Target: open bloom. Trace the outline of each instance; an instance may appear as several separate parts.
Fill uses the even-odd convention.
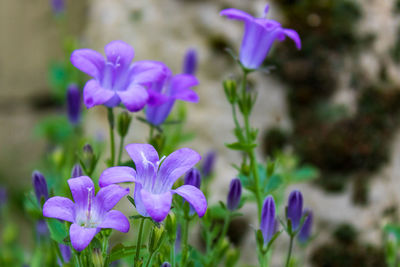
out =
[[[158,154],[154,147],[148,144],[129,144],[125,148],[134,162],[136,167],[136,171],[132,168],[119,166],[106,169],[100,176],[99,183],[101,187],[116,183],[131,182],[135,182],[135,187],[134,196],[137,212],[143,216],[150,217],[155,221],[159,222],[165,219],[171,208],[172,196],[175,193],[183,197],[194,209],[201,218],[207,210],[207,204],[205,196],[199,189],[192,185],[184,185],[172,190],[173,185],[177,179],[193,167],[201,158],[198,153],[188,148],[183,148],[171,153],[168,157],[159,159]]]
[[[124,42],[120,41],[113,41],[105,46],[106,60],[99,52],[89,49],[79,49],[74,51],[71,56],[71,63],[77,68],[94,78],[86,83],[83,94],[84,102],[87,108],[90,108],[97,105],[104,105],[108,107],[114,107],[118,105],[122,102],[129,111],[133,112],[141,110],[148,100],[148,94],[145,87],[146,86],[163,77],[162,67],[159,62],[151,61],[140,61],[130,64],[134,56],[134,51],[132,47]]]
[[[86,248],[96,234],[103,228],[112,228],[125,233],[129,231],[129,221],[122,212],[115,210],[111,210],[119,201],[123,197],[129,193],[129,189],[123,188],[117,185],[111,185],[104,188],[100,189],[95,197],[95,189],[92,180],[86,176],[80,176],[80,177],[69,179],[68,182],[74,202],[67,198],[58,196],[48,199],[43,206],[43,215],[46,217],[54,218],[71,222],[70,233],[70,238],[72,245],[77,251],[81,251]]]
[[[286,36],[292,39],[299,50],[301,47],[301,41],[297,32],[291,29],[282,28],[281,24],[276,21],[263,18],[256,18],[245,12],[237,9],[230,8],[230,9],[221,10],[220,15],[225,16],[230,19],[240,20],[245,23],[244,35],[241,46],[240,53],[240,61],[243,65],[245,67],[249,69],[257,69],[262,63],[269,52],[275,40],[281,41],[285,40]],[[264,12],[266,16],[267,11],[268,13],[269,6],[267,5]]]
[[[199,98],[196,92],[189,88],[198,85],[198,81],[196,77],[189,74],[181,74],[173,75],[170,69],[164,64],[163,69],[166,74],[164,78],[156,81],[152,84],[148,91],[150,96],[146,108],[146,117],[148,121],[154,125],[159,125],[163,123],[170,113],[176,100],[181,100],[189,102],[198,102]]]

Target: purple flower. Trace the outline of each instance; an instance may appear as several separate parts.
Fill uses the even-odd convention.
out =
[[[213,172],[214,167],[216,159],[216,152],[214,151],[209,151],[204,157],[202,167],[202,174],[207,177],[208,176]]]
[[[183,68],[182,72],[185,74],[187,74],[194,75],[196,71],[197,67],[197,55],[196,50],[192,49],[190,49],[186,52],[183,63]]]
[[[64,12],[65,8],[65,4],[64,0],[50,0],[50,3],[53,11],[55,15],[58,15]]]
[[[70,233],[71,244],[77,251],[81,251],[86,248],[96,234],[103,228],[112,228],[125,233],[129,231],[129,221],[122,212],[115,210],[111,210],[119,201],[123,197],[129,193],[129,189],[123,188],[117,185],[111,185],[100,189],[96,196],[93,182],[89,177],[85,176],[69,179],[68,182],[74,202],[67,198],[56,196],[47,200],[43,207],[43,215],[46,217],[54,218],[71,222]]]
[[[292,39],[295,43],[298,49],[301,49],[301,41],[297,32],[291,29],[282,28],[281,24],[276,21],[263,18],[256,18],[245,12],[237,9],[230,8],[230,9],[221,10],[220,15],[225,16],[230,19],[240,20],[245,23],[244,35],[241,46],[240,53],[240,61],[245,68],[252,69],[257,69],[262,63],[268,54],[275,40],[281,41],[285,40],[286,36]],[[267,4],[264,13],[268,12],[269,7]]]
[[[305,209],[303,213],[303,216],[305,216],[305,219],[304,223],[301,228],[298,235],[298,241],[301,243],[306,243],[309,239],[311,235],[312,226],[313,222],[313,214],[311,210],[307,209]]]
[[[88,108],[98,105],[104,105],[108,107],[114,107],[118,105],[122,102],[129,111],[133,112],[141,110],[148,100],[148,94],[145,87],[154,82],[164,77],[163,68],[163,64],[155,61],[141,61],[130,64],[134,56],[134,51],[132,47],[126,43],[121,41],[113,41],[105,46],[106,60],[99,52],[89,49],[83,49],[75,50],[71,56],[71,62],[75,67],[84,72],[93,78],[86,83],[83,94],[85,106]]]
[[[36,229],[37,235],[40,241],[41,240],[49,236],[49,230],[46,221],[43,219],[41,219],[37,221],[36,225]]]
[[[6,188],[2,187],[0,187],[0,208],[6,204],[7,202],[8,197],[7,196],[7,192]]]
[[[242,190],[242,186],[240,180],[241,179],[236,178],[234,179],[232,179],[230,183],[230,186],[227,198],[227,206],[229,210],[234,211],[238,206],[240,202]]]
[[[270,194],[264,201],[261,218],[260,227],[261,231],[262,231],[264,242],[264,244],[268,244],[276,232],[277,230],[277,224],[275,210],[276,210],[275,205],[274,199]]]
[[[171,209],[172,195],[175,193],[183,197],[194,209],[201,218],[205,214],[207,207],[206,199],[203,193],[197,188],[191,185],[184,185],[172,190],[173,185],[177,179],[193,167],[201,158],[198,153],[188,148],[183,148],[171,153],[168,157],[159,159],[158,154],[154,147],[148,144],[129,144],[125,148],[134,162],[136,167],[136,172],[133,168],[127,167],[112,167],[105,170],[101,175],[99,181],[100,188],[101,187],[116,183],[129,182],[135,182],[135,187],[134,196],[137,212],[143,216],[150,217],[155,221],[159,222],[163,221]]]
[[[286,215],[288,220],[291,220],[292,230],[296,231],[299,226],[301,219],[303,211],[303,198],[301,192],[297,190],[295,190],[290,193],[288,201],[287,209],[287,213]]]
[[[67,110],[68,118],[71,124],[74,125],[78,124],[80,120],[81,110],[81,93],[79,89],[76,84],[72,84],[68,86],[67,93]]]
[[[49,196],[48,192],[47,183],[45,178],[42,173],[41,173],[38,171],[34,171],[32,175],[32,182],[37,200],[39,204],[41,204],[41,200],[43,196],[44,200],[47,200]]]
[[[171,264],[169,262],[165,262],[159,267],[171,267]]]
[[[197,187],[195,188],[200,188],[201,184],[201,176],[199,170],[195,168],[191,168],[185,175],[184,182],[185,185],[191,185]]]
[[[71,250],[70,246],[62,244],[59,244],[59,248],[64,261],[65,262],[67,263],[70,262],[71,258]]]
[[[164,64],[163,71],[166,75],[164,79],[160,79],[154,82],[148,91],[149,95],[146,111],[146,117],[148,121],[154,125],[159,125],[163,123],[170,113],[176,100],[181,100],[189,102],[198,102],[199,98],[196,92],[190,89],[190,87],[198,85],[198,80],[193,75],[185,74],[178,74],[173,76],[171,70]]]
[[[78,163],[74,165],[72,170],[71,173],[71,178],[75,178],[81,176],[83,176],[83,171],[80,164]]]

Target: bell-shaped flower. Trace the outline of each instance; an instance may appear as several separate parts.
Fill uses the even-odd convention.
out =
[[[81,115],[81,93],[77,85],[76,84],[72,84],[68,86],[66,99],[67,101],[67,113],[69,121],[72,125],[76,125],[79,123]]]
[[[274,200],[274,198],[270,195],[265,198],[262,210],[260,226],[261,231],[263,235],[264,240],[264,244],[268,244],[274,235],[277,231],[278,223],[277,225],[276,214],[276,208]]]
[[[199,98],[196,92],[189,88],[198,85],[198,81],[195,76],[187,74],[181,74],[173,75],[170,69],[164,64],[164,71],[167,75],[162,79],[160,79],[153,83],[148,91],[150,96],[146,108],[146,119],[152,124],[158,126],[164,122],[170,113],[176,100],[180,100],[190,102],[198,102]]]
[[[307,242],[310,239],[312,230],[313,218],[313,214],[311,210],[307,209],[305,209],[303,213],[303,215],[305,218],[304,222],[299,232],[298,237],[298,241],[303,244]]]
[[[155,81],[164,77],[163,69],[159,62],[151,61],[140,61],[130,64],[134,56],[134,51],[132,47],[126,43],[121,41],[113,41],[105,46],[106,60],[99,52],[89,49],[79,49],[74,51],[71,56],[71,63],[80,70],[93,78],[86,83],[83,93],[84,102],[87,108],[90,108],[97,105],[104,105],[108,107],[114,107],[118,105],[122,102],[129,111],[133,112],[141,110],[148,100],[148,94],[145,87]]]
[[[148,144],[129,144],[125,148],[134,162],[136,167],[136,171],[132,168],[119,166],[106,169],[101,175],[99,181],[100,188],[114,183],[135,182],[134,198],[137,210],[139,214],[146,217],[150,217],[155,221],[159,222],[163,221],[171,209],[172,195],[176,193],[184,198],[194,209],[201,218],[205,214],[207,207],[207,202],[205,196],[199,189],[192,185],[184,185],[172,190],[175,181],[189,170],[201,159],[201,156],[196,152],[188,148],[182,148],[172,153],[168,156],[160,159],[157,152],[154,147]]]
[[[37,200],[39,205],[41,205],[42,197],[45,201],[47,200],[49,196],[47,184],[46,180],[43,174],[38,171],[34,171],[32,175],[32,182]]]
[[[202,161],[201,171],[202,171],[203,176],[207,177],[211,175],[214,170],[214,168],[216,161],[217,154],[216,151],[212,150],[205,154],[205,156]]]
[[[198,62],[197,58],[197,54],[196,50],[192,49],[189,49],[186,53],[183,61],[183,65],[182,72],[185,74],[189,74],[193,75],[196,73]]]
[[[287,211],[287,215],[286,213],[287,220],[290,220],[291,222],[292,231],[296,231],[300,225],[301,220],[303,212],[303,197],[300,191],[296,190],[295,190],[290,193],[288,200]]]
[[[230,8],[221,11],[219,15],[225,16],[230,19],[240,20],[244,22],[244,35],[242,41],[240,52],[240,61],[242,65],[248,69],[256,69],[261,65],[268,54],[275,40],[281,41],[285,40],[286,36],[292,39],[295,43],[298,49],[301,49],[301,41],[297,32],[291,29],[284,29],[278,21],[262,18],[256,18],[245,12],[237,9]],[[264,11],[265,16],[268,11],[269,6],[267,5]]]
[[[240,179],[236,178],[235,178],[231,180],[230,185],[230,186],[227,198],[227,208],[232,211],[236,210],[240,202],[242,191],[242,187]]]
[[[87,247],[95,235],[103,228],[112,228],[125,233],[129,231],[129,222],[125,215],[121,212],[116,210],[111,210],[120,200],[123,197],[129,193],[129,189],[121,187],[117,185],[111,185],[100,189],[96,196],[94,184],[90,178],[85,176],[69,179],[68,182],[74,202],[67,198],[58,196],[48,199],[43,206],[43,216],[71,222],[70,233],[71,244],[77,251],[81,251]]]

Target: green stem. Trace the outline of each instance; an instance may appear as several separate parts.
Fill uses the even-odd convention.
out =
[[[144,221],[146,219],[142,218],[140,222],[139,230],[138,235],[137,243],[136,248],[136,253],[134,263],[134,267],[139,266],[139,260],[141,244],[142,237],[143,233]]]
[[[118,157],[117,164],[120,165],[121,165],[121,161],[123,148],[124,142],[124,137],[121,137],[120,140],[119,152]]]
[[[152,260],[152,258],[155,253],[153,251],[149,256],[147,263],[146,263],[145,267],[148,267]]]
[[[150,141],[152,141],[154,132],[154,126],[152,125],[150,125],[150,130],[149,135]]]
[[[295,236],[291,235],[290,236],[290,241],[288,253],[286,263],[286,265],[284,266],[289,267],[291,255],[293,246],[293,240],[294,238],[293,237]]]
[[[189,220],[188,215],[185,211],[185,218],[184,223],[182,229],[182,243],[181,247],[182,249],[181,262],[181,266],[185,266],[187,256],[188,248],[188,236]]]
[[[213,258],[217,255],[217,256],[221,253],[219,253],[221,245],[222,245],[227,233],[229,227],[230,221],[230,212],[225,216],[223,228],[216,246],[213,250],[214,253],[211,254],[211,262],[214,266],[214,264],[218,264],[220,260],[218,257],[217,259]],[[214,254],[217,253],[216,255]],[[224,256],[223,254],[222,256]]]
[[[108,117],[110,136],[110,144],[111,156],[110,163],[111,167],[114,166],[115,156],[115,146],[114,127],[114,115],[113,110],[112,108],[108,108]]]
[[[175,267],[175,241],[177,240],[174,240],[174,242],[171,242],[170,259],[170,261],[171,267]]]

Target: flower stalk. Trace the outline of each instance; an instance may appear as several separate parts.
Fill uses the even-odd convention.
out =
[[[136,249],[136,252],[134,261],[134,265],[135,267],[140,266],[140,251],[142,239],[143,233],[144,224],[145,218],[141,218],[140,223],[138,234]]]
[[[109,125],[110,141],[110,150],[111,156],[109,164],[110,168],[112,166],[114,166],[115,156],[115,146],[114,127],[114,123],[115,125],[114,118],[113,108],[108,108],[108,121]]]

